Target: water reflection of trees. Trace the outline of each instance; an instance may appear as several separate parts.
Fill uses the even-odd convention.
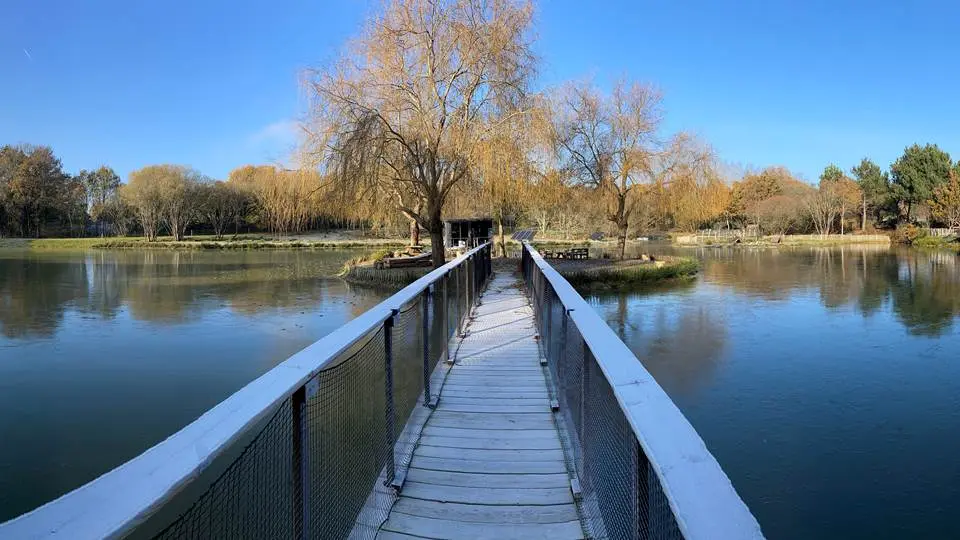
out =
[[[657,381],[672,395],[688,393],[702,382],[711,378],[726,343],[726,326],[721,313],[715,312],[700,304],[679,302],[644,304],[641,310],[630,304],[645,294],[636,295],[620,294],[606,298],[599,296],[599,305],[608,307],[605,316],[607,322],[627,344]]]
[[[709,255],[704,267],[706,280],[731,287],[740,292],[772,300],[785,300],[801,291],[812,290],[819,292],[820,303],[829,308],[853,307],[865,315],[872,315],[887,306],[911,334],[935,336],[940,335],[952,327],[955,317],[960,314],[960,267],[955,254],[946,252],[927,252],[871,246],[786,250],[725,251]]]
[[[53,334],[64,318],[65,306],[86,295],[87,285],[86,268],[82,265],[69,265],[47,264],[35,257],[19,257],[8,259],[0,259],[0,328],[5,337],[18,337],[25,336],[46,337]]]
[[[237,313],[252,314],[267,309],[300,309],[329,299],[328,282],[320,278],[333,275],[353,253],[341,251],[317,252],[202,252],[132,251],[128,252],[94,252],[82,254],[27,252],[0,256],[0,331],[7,337],[44,337],[52,335],[62,322],[68,310],[112,320],[125,307],[134,319],[154,322],[175,323],[193,320],[208,310],[228,308]]]

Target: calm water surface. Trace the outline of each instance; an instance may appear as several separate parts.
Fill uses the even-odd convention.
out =
[[[757,517],[769,538],[803,539],[960,538],[960,350],[960,258],[953,254],[862,247],[856,248],[774,250],[705,250],[695,253],[703,259],[703,272],[698,282],[672,289],[631,294],[596,295],[588,298],[606,321],[620,334],[694,425]]]
[[[386,297],[388,292],[352,288],[334,276],[344,262],[359,251],[143,252],[33,252],[0,250],[0,523],[80,485],[154,445],[290,355],[332,331]]]

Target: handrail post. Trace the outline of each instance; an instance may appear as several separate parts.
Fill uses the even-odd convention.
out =
[[[566,400],[566,395],[565,390],[568,383],[566,379],[567,375],[567,342],[569,313],[574,310],[568,309],[561,303],[562,313],[562,318],[560,332],[560,343],[557,360],[554,373],[557,379],[557,385],[559,389],[559,393],[564,396],[564,400]]]
[[[587,395],[589,391],[588,386],[590,383],[588,354],[592,354],[585,341],[582,337],[581,339],[583,355],[582,356],[580,390],[580,406],[579,410],[580,414],[579,434],[580,438],[581,458],[578,469],[579,473],[583,474],[585,469],[585,465],[588,459],[589,450],[587,446],[588,440],[586,436],[586,429],[588,418],[587,408],[589,400]]]
[[[430,373],[430,329],[430,310],[431,286],[427,286],[424,291],[423,298],[422,332],[423,346],[423,377],[424,399],[424,406],[431,406]]]
[[[385,408],[387,459],[385,484],[389,486],[393,485],[396,471],[395,466],[394,446],[395,440],[395,421],[393,393],[393,354],[392,331],[398,310],[392,308],[391,315],[383,322],[384,336],[385,366]]]
[[[459,338],[462,335],[461,330],[462,327],[461,322],[461,305],[460,276],[462,269],[462,265],[456,266],[456,276],[454,280],[456,286],[455,295],[455,309],[456,334]]]
[[[635,492],[634,503],[635,525],[634,530],[639,531],[649,531],[650,516],[652,509],[650,505],[649,467],[648,461],[640,444],[639,440],[635,440],[633,444],[636,453],[635,468],[636,466],[634,488]],[[646,512],[642,511],[646,508]]]
[[[465,307],[466,311],[464,315],[465,317],[469,317],[471,310],[472,287],[471,282],[471,269],[473,258],[471,254],[464,263],[465,270],[465,274],[464,278],[466,291],[466,300]]]
[[[306,425],[304,412],[306,399],[306,386],[302,386],[293,393],[291,397],[292,444],[291,461],[291,472],[293,483],[293,502],[292,506],[293,516],[294,537],[304,539],[307,535],[307,519],[308,513],[306,509],[308,499],[305,492],[307,484],[307,470],[304,455],[303,445],[306,438]]]
[[[548,364],[553,363],[552,353],[553,330],[552,326],[553,322],[553,317],[552,300],[545,284],[544,288],[543,301],[544,306],[546,323],[542,337],[544,341],[544,348],[545,354]]]
[[[450,281],[450,274],[449,272],[443,276],[443,303],[442,307],[443,321],[444,356],[446,362],[450,363],[450,356],[449,345],[451,336],[449,332],[450,328],[449,317],[449,300],[448,289]]]

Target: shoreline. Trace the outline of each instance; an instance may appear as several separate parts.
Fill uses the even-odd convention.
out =
[[[357,238],[353,239],[307,239],[299,238],[281,239],[259,236],[217,240],[212,237],[197,236],[178,241],[168,238],[162,238],[151,242],[141,237],[107,238],[52,238],[30,239],[0,239],[0,249],[23,249],[36,251],[59,250],[122,250],[131,249],[154,250],[223,250],[318,249],[377,248],[393,248],[405,246],[409,240],[399,239]]]
[[[678,234],[671,238],[672,244],[683,247],[770,247],[823,246],[821,247],[860,245],[893,245],[894,243],[890,236],[884,234],[862,235],[858,234],[804,235],[768,235],[747,239],[734,236],[716,236],[693,234]]]

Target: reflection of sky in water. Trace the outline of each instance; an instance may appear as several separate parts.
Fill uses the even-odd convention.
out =
[[[155,252],[28,253],[0,252],[0,434],[0,522],[87,481],[158,442],[282,360],[335,329],[384,298],[389,293],[350,287],[333,275],[355,251],[282,252],[277,251],[173,253]]]
[[[588,299],[634,351],[697,428],[771,538],[904,538],[960,537],[960,526],[953,517],[960,509],[960,462],[954,454],[960,443],[960,330],[953,324],[960,310],[960,278],[956,255],[854,248],[841,250],[703,250],[704,271],[696,284],[664,292],[596,296]]]

